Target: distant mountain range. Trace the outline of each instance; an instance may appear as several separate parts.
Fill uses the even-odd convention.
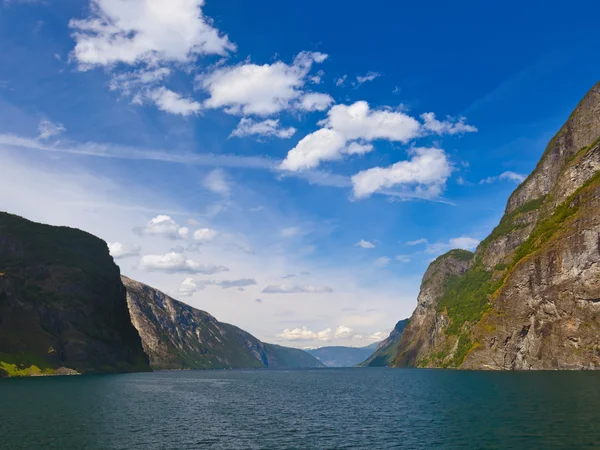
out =
[[[405,319],[398,322],[388,337],[378,345],[374,351],[365,361],[361,362],[360,366],[365,367],[386,367],[392,364],[396,356],[398,349],[398,345],[402,336],[403,332],[409,321],[409,319]]]
[[[372,354],[378,343],[377,343],[364,347],[329,346],[305,351],[316,358],[322,363],[328,367],[353,367],[365,360]]]
[[[264,343],[237,327],[219,322],[209,314],[178,301],[153,288],[121,276],[118,267],[109,254],[107,244],[97,237],[76,229],[39,224],[11,214],[0,212],[0,376],[23,376],[148,371],[155,369],[278,368],[284,369],[324,367],[317,359],[301,350]]]

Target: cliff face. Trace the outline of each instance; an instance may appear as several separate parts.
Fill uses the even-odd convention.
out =
[[[405,319],[398,322],[388,337],[378,345],[373,353],[364,361],[359,365],[362,367],[386,367],[391,365],[394,361],[398,348],[398,344],[405,329],[409,322],[409,319]]]
[[[100,239],[76,229],[38,224],[10,214],[0,212],[0,376],[52,374],[149,371],[148,359],[143,351],[139,335],[131,323],[127,307],[125,290],[120,279],[119,269],[110,257],[106,243]]]
[[[155,289],[125,277],[121,277],[127,290],[127,301],[132,320],[141,337],[144,349],[150,357],[150,363],[153,369],[161,370],[170,369],[262,368],[301,368],[320,367],[321,365],[316,359],[301,350],[263,343],[248,333],[234,326],[217,321],[213,316],[174,299]]]
[[[512,194],[501,222],[479,246],[476,251],[460,270],[444,270],[435,290],[426,282],[429,273],[440,266],[440,259],[432,264],[426,273],[415,312],[401,340],[395,362],[396,366],[453,367],[479,369],[595,369],[600,367],[600,141],[600,84],[592,88],[549,144],[534,172]],[[441,260],[451,261],[453,255],[444,255]]]

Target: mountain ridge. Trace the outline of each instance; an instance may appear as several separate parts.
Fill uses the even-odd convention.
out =
[[[535,169],[508,199],[505,213],[498,226],[479,245],[474,254],[453,251],[439,257],[427,270],[422,283],[417,306],[400,342],[394,365],[401,367],[448,367],[499,370],[532,369],[595,369],[600,367],[600,341],[596,333],[600,324],[600,253],[600,160],[600,83],[597,83],[585,96],[550,142]]]
[[[318,360],[302,350],[264,343],[245,331],[233,325],[220,322],[207,312],[199,310],[171,297],[156,289],[142,283],[123,276],[122,280],[127,290],[127,301],[133,324],[140,334],[144,349],[150,358],[150,365],[155,370],[256,368],[286,369],[323,367]]]

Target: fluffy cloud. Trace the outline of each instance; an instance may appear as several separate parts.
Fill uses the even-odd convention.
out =
[[[279,123],[279,119],[267,119],[263,121],[257,122],[250,118],[242,118],[239,123],[236,129],[232,132],[230,136],[239,137],[251,136],[253,135],[263,137],[275,137],[285,139],[292,137],[296,131],[295,127],[282,128]]]
[[[475,250],[480,241],[477,239],[465,236],[455,238],[451,238],[448,242],[440,242],[436,243],[428,244],[426,249],[426,253],[433,254],[440,254],[453,249]]]
[[[38,128],[39,133],[38,138],[44,140],[58,135],[66,131],[66,128],[62,124],[58,123],[54,123],[45,119],[40,121]]]
[[[461,134],[478,131],[476,127],[469,125],[465,123],[466,118],[462,117],[455,121],[452,117],[448,117],[446,121],[440,121],[436,119],[434,113],[431,112],[422,114],[421,117],[424,121],[423,125],[423,129],[434,134],[442,135],[446,134],[450,135]]]
[[[391,258],[384,256],[378,258],[372,263],[377,267],[384,267],[388,265],[390,263],[391,259]]]
[[[369,336],[369,338],[376,341],[380,341],[386,339],[388,336],[390,334],[382,331],[378,331],[380,332],[376,332]]]
[[[211,171],[206,175],[202,181],[202,184],[205,188],[214,193],[226,197],[230,195],[231,189],[225,173],[222,169],[217,168]]]
[[[367,102],[360,101],[350,105],[335,105],[328,112],[328,117],[318,124],[324,127],[306,136],[290,151],[281,165],[282,169],[294,171],[316,168],[323,161],[331,161],[341,159],[345,154],[364,153],[372,150],[372,146],[367,143],[377,139],[397,141],[405,143],[420,135],[420,123],[413,118],[403,113],[385,110],[371,110]]]
[[[190,296],[200,289],[196,283],[193,278],[186,278],[182,283],[179,289],[178,290],[179,295],[186,296]]]
[[[214,274],[219,272],[228,271],[227,267],[201,264],[193,260],[186,258],[182,253],[170,252],[163,255],[148,255],[142,256],[139,265],[142,270],[169,273],[211,274]]]
[[[337,338],[345,338],[351,336],[353,332],[353,329],[342,325],[337,328],[334,333],[334,337]]]
[[[405,187],[414,188],[414,192],[424,197],[435,197],[440,194],[452,171],[452,167],[444,151],[437,148],[413,148],[410,152],[412,156],[410,160],[398,162],[388,167],[376,167],[360,172],[352,177],[353,191],[356,198],[362,198],[367,197],[376,192],[399,185]]]
[[[488,177],[480,181],[480,184],[489,184],[498,181],[509,180],[519,184],[525,180],[527,176],[510,171],[506,171],[501,174],[497,176]]]
[[[328,112],[327,118],[318,123],[322,128],[302,138],[296,146],[288,152],[287,156],[280,166],[281,170],[298,171],[317,168],[321,162],[339,160],[346,155],[367,153],[373,150],[372,141],[379,140],[385,140],[393,142],[407,143],[412,140],[430,134],[452,134],[477,130],[473,127],[465,124],[462,118],[457,122],[450,120],[443,122],[437,121],[433,113],[428,113],[423,115],[425,122],[423,123],[401,111],[396,111],[389,109],[372,110],[366,101],[359,101],[349,105],[335,105]]]
[[[149,92],[147,96],[149,99],[153,101],[160,110],[174,114],[185,116],[188,116],[192,114],[196,114],[200,111],[201,107],[200,103],[191,99],[182,97],[181,95],[171,90],[164,87],[160,87]]]
[[[153,66],[166,62],[191,63],[200,55],[214,54],[225,55],[236,48],[228,39],[212,26],[210,20],[204,17],[201,9],[205,0],[141,0],[118,1],[108,0],[92,0],[89,8],[90,16],[80,20],[71,20],[70,24],[76,44],[72,54],[82,70],[97,66],[111,66],[117,63],[132,65],[143,63]]]
[[[316,332],[310,330],[306,327],[301,327],[303,328],[287,329],[283,330],[280,334],[277,334],[277,336],[280,340],[293,341],[310,340],[314,340],[327,341],[331,339],[331,328]]]
[[[360,241],[353,245],[366,249],[368,249],[375,248],[375,244],[372,243],[368,241],[361,239]]]
[[[198,84],[209,94],[209,98],[203,103],[206,108],[224,108],[227,113],[236,114],[266,116],[278,113],[283,110],[301,108],[304,93],[302,89],[307,81],[307,77],[313,64],[323,62],[328,56],[317,52],[301,52],[294,60],[291,65],[278,61],[272,64],[257,65],[250,63],[246,63],[235,66],[217,68],[213,72],[198,78]]]
[[[161,85],[173,72],[168,66],[181,68],[193,63],[202,55],[226,55],[236,48],[225,35],[221,34],[202,13],[204,0],[135,0],[124,1],[102,0],[91,0],[88,17],[81,19],[72,19],[69,24],[75,44],[72,56],[81,71],[99,67],[107,67],[113,74],[109,87],[131,97],[134,103],[152,102],[163,111],[184,116],[199,113],[201,104]]]
[[[202,228],[195,231],[193,236],[194,240],[201,242],[209,242],[213,240],[217,237],[218,233],[216,230],[209,228]]]
[[[301,99],[298,108],[304,111],[323,111],[325,110],[334,103],[334,99],[330,95],[321,93],[306,93]]]
[[[136,256],[139,255],[141,248],[137,245],[129,245],[118,242],[108,243],[109,252],[111,256],[115,259],[120,259],[132,256]]]
[[[263,289],[262,293],[277,294],[306,293],[329,293],[334,291],[331,288],[326,286],[308,285],[288,285],[284,284],[282,285],[270,285]]]
[[[152,219],[143,227],[138,227],[133,230],[136,233],[141,235],[158,236],[167,237],[165,238],[174,239],[187,238],[189,231],[188,227],[182,227],[169,216],[167,215],[159,215]]]

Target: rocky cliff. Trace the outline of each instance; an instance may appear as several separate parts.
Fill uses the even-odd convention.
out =
[[[120,279],[119,268],[114,264],[104,241],[80,230],[38,224],[14,215],[0,212],[0,376],[23,375],[149,371],[148,359],[143,351],[139,335],[131,323],[126,301],[126,291]]]
[[[398,345],[402,335],[410,319],[405,319],[398,322],[388,337],[378,345],[370,356],[359,364],[362,367],[388,367],[393,363],[398,350]]]
[[[525,369],[598,369],[600,365],[600,83],[592,88],[549,144],[535,170],[511,195],[501,222],[479,246],[474,254],[453,251],[432,262],[424,277],[416,309],[401,339],[394,364],[398,366],[447,367],[506,370]]]
[[[248,333],[234,326],[217,321],[213,316],[174,299],[155,289],[125,277],[121,277],[127,290],[127,301],[132,320],[142,339],[143,347],[149,356],[152,368],[157,370],[174,369],[259,368],[287,369],[321,367],[321,363],[312,356],[301,350],[263,343]]]

